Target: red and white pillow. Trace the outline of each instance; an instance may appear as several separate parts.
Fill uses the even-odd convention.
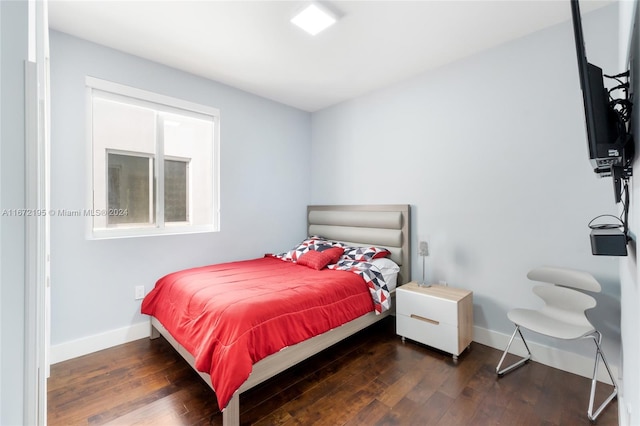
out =
[[[300,257],[311,250],[321,251],[323,248],[326,249],[334,246],[327,240],[321,237],[316,236],[312,236],[304,240],[299,244],[288,252],[274,256],[285,260],[297,262]]]
[[[299,263],[303,256],[312,251],[320,253],[333,248],[338,248],[343,251],[338,259],[329,259],[330,263],[323,265],[333,264],[344,261],[367,262],[377,259],[387,257],[391,252],[385,248],[373,246],[363,247],[352,247],[336,241],[331,241],[319,236],[310,236],[288,252],[275,255],[273,256],[283,260],[297,262]],[[303,264],[311,261],[315,266],[323,263],[326,256],[321,256],[316,253],[312,253],[307,259],[303,260]]]
[[[297,264],[309,267],[313,269],[320,270],[324,268],[328,265],[337,263],[341,256],[344,250],[339,247],[333,247],[322,250],[310,250],[301,255],[297,260]]]

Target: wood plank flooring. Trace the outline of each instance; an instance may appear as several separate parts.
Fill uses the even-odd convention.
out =
[[[586,416],[590,383],[588,379],[532,362],[500,379],[496,378],[495,367],[501,355],[500,351],[476,343],[454,364],[450,356],[411,341],[403,343],[394,330],[394,319],[390,317],[241,395],[240,402],[242,424],[275,425],[591,425]],[[222,425],[222,419],[212,391],[163,338],[152,340],[144,339],[53,365],[48,383],[48,425]],[[616,400],[598,418],[597,425],[618,425]],[[595,402],[604,400],[612,388],[600,383]]]

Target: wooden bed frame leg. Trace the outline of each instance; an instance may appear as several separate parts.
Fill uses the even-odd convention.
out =
[[[239,417],[240,419],[239,400],[239,394],[236,392],[231,399],[228,404],[226,408],[222,411],[223,417],[223,426],[239,426],[240,424]]]
[[[150,339],[152,339],[152,340],[160,337],[161,335],[159,331],[152,325],[150,325]]]

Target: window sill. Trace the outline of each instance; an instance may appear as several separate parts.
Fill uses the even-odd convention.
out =
[[[220,231],[213,226],[172,226],[164,228],[149,227],[147,228],[120,228],[100,229],[90,230],[86,239],[93,240],[118,239],[128,238],[149,237],[168,235],[186,235],[191,234],[214,233]]]

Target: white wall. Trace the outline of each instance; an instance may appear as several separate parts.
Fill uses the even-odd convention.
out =
[[[619,366],[620,342],[620,290],[617,258],[591,256],[588,222],[597,215],[617,212],[610,179],[598,179],[590,168],[572,28],[569,21],[433,71],[379,92],[315,113],[312,118],[312,203],[411,203],[412,209],[414,248],[421,239],[431,244],[426,273],[427,279],[473,290],[475,327],[509,335],[513,327],[505,315],[510,308],[539,306],[525,275],[530,268],[540,265],[555,265],[590,270],[603,284],[598,309],[589,313],[596,327],[603,332],[605,350],[611,363]],[[617,5],[588,14],[583,21],[589,60],[610,72],[617,72]],[[531,335],[532,340],[593,357],[593,344],[563,345]],[[412,276],[420,279],[422,261],[414,250]]]
[[[85,132],[85,76],[91,76],[215,107],[221,112],[221,232],[195,235],[161,236],[93,241],[85,239],[85,221],[78,217],[51,217],[52,362],[81,354],[89,348],[94,350],[137,337],[148,330],[146,317],[139,313],[140,301],[134,301],[134,286],[144,285],[147,293],[162,275],[179,269],[231,260],[260,257],[266,253],[285,251],[304,237],[306,205],[309,201],[310,114],[232,88],[57,32],[51,32],[52,155],[51,208],[56,209],[80,210],[88,207],[85,192],[88,141]]]
[[[640,424],[640,360],[640,335],[638,331],[640,327],[640,290],[639,286],[640,278],[638,267],[637,248],[637,242],[640,224],[640,184],[638,180],[638,173],[640,166],[636,153],[636,160],[634,164],[634,175],[631,180],[631,196],[629,222],[633,240],[630,245],[632,249],[629,256],[621,260],[621,286],[622,314],[621,323],[623,368],[622,373],[622,389],[619,401],[620,425],[635,425]],[[632,123],[635,135],[636,150],[638,150],[638,142],[640,138],[640,109],[638,99],[640,92],[640,38],[637,34],[640,30],[640,7],[637,0],[631,2],[622,2],[620,11],[621,17],[620,40],[621,48],[621,65],[623,69],[627,67],[631,57],[635,58],[634,73],[631,80],[635,82],[634,92],[635,104]],[[635,39],[631,42],[630,34],[635,34]]]
[[[0,2],[0,91],[2,95],[0,104],[0,209],[25,209],[24,191],[25,161],[25,119],[24,62],[27,58],[27,31],[28,15],[27,2]],[[25,264],[24,246],[25,228],[23,217],[1,215],[0,221],[0,425],[23,425],[24,359],[25,333],[24,328],[25,305],[24,296],[25,278],[24,274]]]

